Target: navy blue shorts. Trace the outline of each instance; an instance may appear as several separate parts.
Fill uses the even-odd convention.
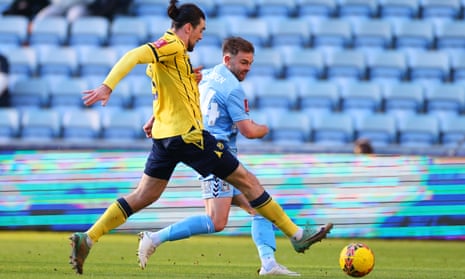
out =
[[[201,131],[201,135],[203,139],[203,144],[196,142],[188,143],[182,136],[178,136],[162,139],[153,139],[152,149],[147,159],[144,172],[148,176],[165,180],[169,180],[177,164],[181,162],[191,167],[204,177],[213,174],[222,179],[226,178],[238,167],[239,163],[237,159],[222,143],[217,141],[208,131]]]

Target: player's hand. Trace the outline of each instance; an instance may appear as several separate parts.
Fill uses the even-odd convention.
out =
[[[106,105],[110,97],[112,90],[112,89],[107,86],[103,84],[98,87],[94,89],[88,90],[81,92],[85,95],[81,98],[86,106],[90,106],[99,101],[101,101],[101,105],[104,106]]]
[[[202,78],[202,74],[201,70],[203,69],[203,66],[200,66],[193,69],[196,81],[198,83],[200,82]]]
[[[154,119],[153,115],[143,126],[143,130],[147,138],[152,138],[152,128],[154,120]]]

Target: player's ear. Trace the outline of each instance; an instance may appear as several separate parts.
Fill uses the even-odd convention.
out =
[[[184,28],[184,32],[187,34],[190,34],[192,31],[193,27],[191,23],[187,23],[182,27]]]
[[[225,54],[223,57],[223,60],[224,64],[228,65],[231,59],[231,56],[229,54]]]

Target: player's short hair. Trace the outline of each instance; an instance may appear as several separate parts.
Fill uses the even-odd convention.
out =
[[[354,152],[354,153],[359,154],[371,154],[375,152],[371,143],[368,139],[359,139],[355,141]]]
[[[178,0],[171,0],[167,12],[168,16],[172,19],[172,28],[178,29],[190,22],[195,29],[200,23],[201,19],[205,20],[205,13],[197,5],[189,3],[183,4],[178,7],[177,5]]]
[[[241,37],[227,37],[223,42],[222,49],[223,55],[228,54],[235,56],[236,55],[240,52],[250,53],[254,53],[254,47],[252,43],[246,40]]]

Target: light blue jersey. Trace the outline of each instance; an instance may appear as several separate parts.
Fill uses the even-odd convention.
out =
[[[204,126],[211,134],[219,140],[225,142],[232,151],[237,153],[236,140],[238,129],[234,123],[243,120],[250,118],[248,111],[248,102],[246,98],[245,93],[239,81],[224,64],[219,64],[212,68],[203,71],[203,76],[199,85],[201,110],[202,110]]]

